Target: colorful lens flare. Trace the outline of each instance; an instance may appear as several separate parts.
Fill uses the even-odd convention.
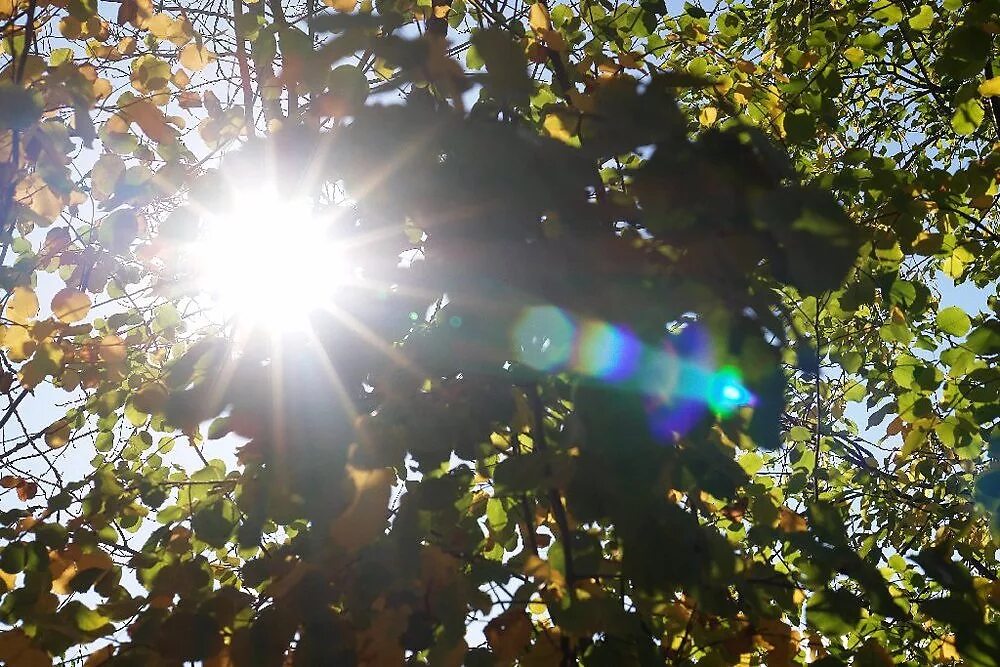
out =
[[[651,430],[656,437],[666,439],[689,431],[708,410],[722,416],[730,414],[740,407],[754,404],[754,396],[743,384],[738,370],[730,366],[714,370],[707,334],[695,324],[688,325],[679,334],[667,338],[662,348],[657,349],[644,344],[629,330],[604,322],[589,320],[577,321],[555,306],[541,306],[526,309],[512,328],[512,341],[520,362],[534,369],[547,372],[567,372],[641,393],[645,397]]]
[[[635,374],[643,347],[636,338],[621,328],[600,322],[588,321],[581,326],[577,344],[574,349],[574,370],[587,376],[613,382],[626,381]]]

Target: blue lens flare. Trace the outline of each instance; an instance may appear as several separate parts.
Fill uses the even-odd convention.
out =
[[[695,324],[689,324],[679,334],[668,337],[661,348],[645,345],[627,328],[596,320],[577,320],[555,306],[538,306],[525,309],[511,330],[511,338],[518,361],[534,369],[547,372],[568,372],[590,379],[619,386],[643,394],[652,432],[657,438],[666,439],[685,434],[710,410],[720,416],[727,416],[742,406],[754,405],[754,396],[744,384],[738,370],[729,366],[716,370],[713,366],[710,341],[705,331]]]

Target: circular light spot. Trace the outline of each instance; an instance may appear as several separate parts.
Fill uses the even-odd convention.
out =
[[[576,327],[572,320],[558,308],[553,306],[541,306],[526,309],[512,329],[512,345],[518,361],[538,370],[552,371],[562,369],[570,359],[573,349]]]

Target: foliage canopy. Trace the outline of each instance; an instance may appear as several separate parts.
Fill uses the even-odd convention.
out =
[[[999,665],[1000,403],[997,198],[1000,193],[1000,75],[996,71],[1000,0],[666,3],[662,1],[357,0],[156,3],[146,0],[0,0],[0,365],[0,466],[0,663],[31,667],[76,659],[89,665],[564,664]],[[310,199],[358,270],[332,285],[333,304],[312,314],[309,328],[282,330],[211,317],[192,259],[211,217],[261,188]],[[300,248],[290,220],[277,213],[264,233],[273,252],[324,263]],[[303,284],[259,266],[281,289],[255,305],[265,318]],[[974,284],[989,311],[943,301],[941,288]],[[38,429],[22,413],[35,404],[52,417]]]

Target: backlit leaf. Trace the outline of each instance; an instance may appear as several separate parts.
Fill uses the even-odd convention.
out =
[[[91,300],[89,296],[76,289],[67,287],[57,292],[52,301],[51,306],[52,312],[59,320],[69,323],[81,320],[87,316],[91,307]]]
[[[13,322],[20,323],[25,323],[38,314],[39,310],[39,305],[37,297],[35,293],[31,288],[23,286],[19,286],[14,288],[8,301],[4,312],[4,316]]]

